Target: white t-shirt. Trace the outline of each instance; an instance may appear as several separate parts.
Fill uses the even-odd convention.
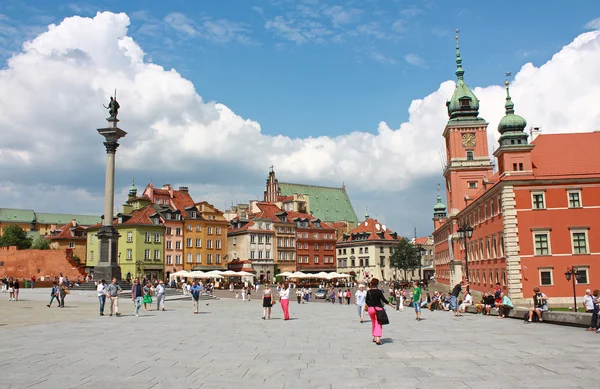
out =
[[[280,298],[282,299],[289,300],[289,290],[290,290],[289,288],[285,290],[283,288],[279,293]]]
[[[592,296],[589,295],[585,295],[583,299],[583,300],[585,307],[586,310],[593,310],[594,308],[593,300]]]
[[[105,285],[101,283],[100,282],[97,286],[98,297],[102,296],[106,294],[105,291]]]
[[[467,294],[464,299],[464,303],[467,304],[472,304],[472,296],[469,294]]]

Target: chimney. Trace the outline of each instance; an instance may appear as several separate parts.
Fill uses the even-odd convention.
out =
[[[189,188],[186,186],[180,186],[179,189],[179,191],[186,193],[190,192],[189,191]]]
[[[75,227],[77,224],[76,219],[72,219],[72,223],[71,221],[72,227]]]
[[[531,127],[530,130],[530,139],[531,137],[530,143],[534,141],[540,134],[541,136],[542,131],[541,127]]]

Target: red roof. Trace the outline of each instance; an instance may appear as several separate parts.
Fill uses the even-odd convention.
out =
[[[85,228],[80,225],[75,221],[73,221],[63,226],[57,231],[53,231],[51,235],[46,237],[46,239],[53,240],[65,239],[74,240],[85,240],[86,237],[84,232],[83,236],[74,236],[72,231],[81,231],[85,232],[85,229]]]
[[[186,211],[185,208],[194,206],[195,204],[192,198],[187,191],[175,190],[173,192],[173,197],[170,201],[175,209],[179,210],[184,217],[188,215]]]
[[[534,166],[534,175],[537,178],[544,178],[552,176],[595,175],[600,175],[600,132],[589,132],[587,133],[545,134],[540,135],[532,142],[535,146],[531,152],[532,161]]]
[[[278,201],[280,201],[284,203],[293,201],[294,200],[294,196],[279,196],[278,199]]]
[[[312,228],[316,229],[319,228],[315,226],[313,222],[317,221],[319,219],[309,214],[290,211],[291,212],[285,212],[287,213],[288,221],[292,222],[296,219],[307,219],[309,223],[309,228],[314,229]],[[329,224],[325,223],[321,221],[320,224],[320,229],[335,229]]]
[[[400,239],[399,235],[395,238],[391,235],[395,233],[387,228],[386,228],[375,219],[370,218],[360,223],[356,228],[355,228],[346,234],[341,238],[340,242],[350,242],[356,240],[365,240],[372,241],[379,240],[396,241]],[[365,239],[358,239],[357,234],[369,234]]]
[[[415,240],[415,244],[420,245],[426,245],[428,240],[428,237],[423,237],[419,238],[416,238]]]

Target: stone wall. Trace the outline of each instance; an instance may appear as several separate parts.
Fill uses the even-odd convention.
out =
[[[53,278],[61,273],[65,276],[74,281],[80,278],[84,278],[86,274],[83,269],[73,259],[73,249],[55,250],[18,250],[14,247],[0,247],[0,277],[4,276],[29,279],[32,275],[37,279],[44,277],[49,277]]]

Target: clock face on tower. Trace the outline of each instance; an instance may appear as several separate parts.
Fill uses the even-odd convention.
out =
[[[465,147],[474,147],[476,144],[476,138],[475,134],[472,133],[462,134],[462,145]]]

